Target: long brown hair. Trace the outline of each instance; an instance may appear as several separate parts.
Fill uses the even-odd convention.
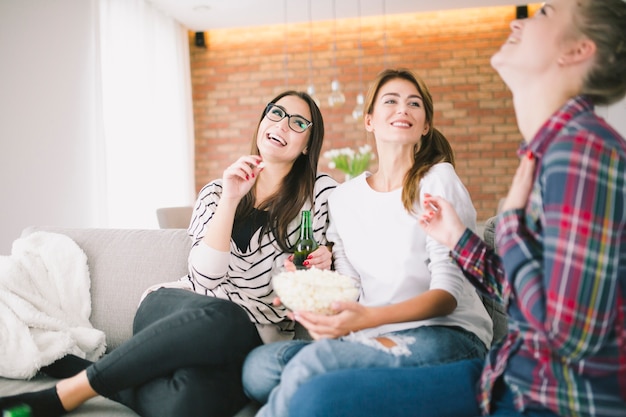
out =
[[[403,181],[402,200],[405,209],[410,213],[416,213],[415,203],[419,203],[419,183],[433,165],[443,162],[448,162],[454,166],[455,162],[452,148],[445,136],[433,126],[434,109],[432,97],[424,81],[409,69],[386,69],[379,73],[369,90],[365,102],[366,114],[372,115],[379,90],[388,82],[395,79],[401,79],[411,82],[416,88],[422,97],[427,122],[429,130],[414,147],[412,166],[406,174]]]
[[[289,240],[289,223],[298,217],[304,204],[308,199],[313,205],[314,197],[314,191],[319,157],[323,143],[324,133],[324,125],[322,115],[314,100],[307,93],[290,90],[280,94],[269,102],[275,103],[285,96],[297,96],[307,103],[311,112],[312,126],[306,131],[308,137],[306,154],[300,154],[294,162],[288,174],[283,178],[282,183],[277,192],[261,203],[256,209],[268,211],[268,223],[262,227],[259,239],[270,229],[282,251],[288,252],[292,249]],[[256,202],[256,192],[254,186],[241,200],[236,210],[235,221],[250,215],[254,210]],[[251,149],[251,154],[258,155],[260,154],[257,144],[257,137],[260,124],[266,114],[266,108],[261,115],[252,140]]]

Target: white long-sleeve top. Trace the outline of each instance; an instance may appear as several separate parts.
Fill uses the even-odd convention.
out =
[[[148,289],[144,295],[158,288],[165,287],[183,288],[200,294],[229,300],[241,306],[256,325],[264,342],[293,338],[293,322],[286,319],[286,308],[272,305],[275,295],[271,280],[274,275],[280,272],[285,260],[290,254],[282,251],[276,242],[276,238],[271,231],[264,234],[259,244],[260,229],[254,233],[247,248],[241,250],[231,237],[229,252],[218,251],[208,246],[203,240],[208,224],[212,219],[222,194],[222,179],[209,182],[199,193],[188,231],[193,243],[188,259],[189,273],[178,281],[156,285]],[[326,244],[327,240],[325,235],[328,224],[327,198],[337,184],[335,180],[326,174],[318,173],[314,188],[314,203],[306,202],[301,210],[311,210],[314,236],[318,244]],[[295,244],[299,236],[300,216],[296,216],[288,225],[290,245]]]
[[[360,303],[367,306],[379,306],[398,303],[414,297],[430,289],[438,289],[448,291],[457,300],[457,308],[451,314],[426,320],[389,324],[374,328],[362,330],[365,335],[373,337],[386,333],[426,325],[459,326],[474,333],[489,347],[492,339],[492,322],[474,288],[466,279],[459,268],[451,259],[447,248],[426,235],[419,225],[417,215],[409,214],[403,206],[401,198],[402,188],[388,192],[379,192],[372,189],[366,180],[370,173],[366,172],[336,188],[328,199],[330,224],[326,235],[329,241],[334,243],[333,250],[335,268],[338,272],[359,279],[361,287]],[[432,167],[420,182],[420,202],[424,193],[440,196],[446,199],[454,206],[462,221],[471,229],[476,229],[476,213],[467,190],[450,163],[441,163]]]

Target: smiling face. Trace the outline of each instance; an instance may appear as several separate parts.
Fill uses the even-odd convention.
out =
[[[364,122],[367,130],[374,133],[377,141],[405,144],[415,144],[419,142],[420,138],[428,132],[429,126],[422,96],[415,85],[406,79],[398,78],[393,78],[381,86],[373,102],[373,110],[370,114],[366,114]]]
[[[256,142],[260,154],[266,162],[287,162],[291,163],[303,153],[305,153],[310,134],[310,127],[303,132],[297,132],[289,127],[289,117],[285,115],[285,117],[278,121],[273,121],[269,118],[278,119],[282,115],[283,111],[292,116],[292,123],[297,122],[299,119],[293,116],[300,116],[308,121],[313,120],[308,103],[297,96],[293,95],[287,95],[278,100],[275,107],[269,109],[270,117],[266,114],[261,121],[258,130]]]
[[[511,33],[506,42],[492,58],[491,63],[511,89],[516,87],[523,88],[530,82],[541,79],[542,76],[558,71],[559,67],[573,50],[578,39],[578,35],[573,23],[576,4],[575,0],[553,0],[545,3],[541,9],[537,11],[531,19],[514,20],[511,24]]]

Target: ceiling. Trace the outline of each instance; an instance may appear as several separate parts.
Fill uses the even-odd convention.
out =
[[[144,0],[179,22],[188,29],[194,31],[205,31],[214,29],[244,27],[290,23],[350,18],[390,14],[413,13],[417,12],[495,6],[516,5],[513,0],[441,0],[435,1],[419,0],[256,0]]]

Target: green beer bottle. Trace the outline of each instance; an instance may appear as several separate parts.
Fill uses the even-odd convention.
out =
[[[313,232],[311,220],[311,210],[304,210],[301,215],[300,236],[294,248],[294,253],[293,262],[297,269],[307,269],[303,264],[309,254],[319,247],[313,236]]]

